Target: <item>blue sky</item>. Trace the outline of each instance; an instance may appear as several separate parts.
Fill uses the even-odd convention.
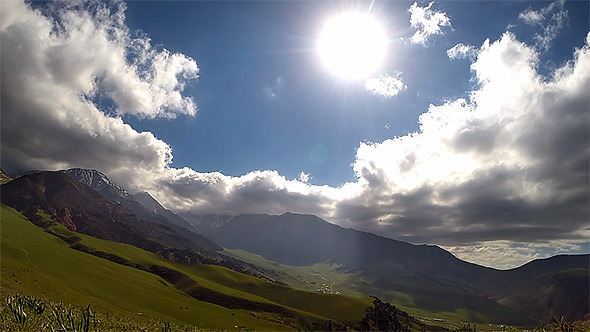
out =
[[[124,119],[139,131],[150,131],[172,146],[174,155],[173,167],[190,167],[200,172],[220,171],[226,175],[239,176],[254,170],[272,169],[289,178],[296,178],[301,171],[311,174],[310,183],[337,186],[356,178],[351,167],[359,141],[379,142],[387,138],[404,135],[418,129],[418,117],[430,104],[465,96],[472,85],[468,61],[450,61],[445,51],[458,43],[480,46],[486,38],[497,39],[505,32],[508,25],[515,24],[513,31],[524,40],[530,39],[537,30],[518,21],[518,14],[527,9],[539,10],[550,2],[436,2],[432,8],[446,13],[452,22],[452,27],[429,41],[427,47],[408,42],[414,31],[409,24],[411,2],[375,2],[369,11],[369,2],[349,6],[340,2],[214,2],[200,1],[178,2],[128,2],[127,23],[132,30],[141,30],[151,37],[153,43],[194,58],[200,69],[200,78],[186,89],[186,94],[194,96],[199,108],[196,118],[181,116],[174,120],[140,120],[131,116]],[[399,72],[408,88],[393,98],[374,95],[364,89],[364,81],[346,82],[326,71],[319,59],[316,45],[322,26],[329,17],[352,7],[374,14],[386,28],[389,39],[389,49],[386,62],[380,71],[385,74]],[[584,40],[588,19],[586,2],[566,3],[570,19],[560,33],[564,38],[560,38],[545,57],[557,65],[571,57],[572,50]],[[319,157],[313,154],[318,150],[328,155]]]
[[[331,222],[414,243],[438,244],[463,259],[498,268],[511,268],[533,259],[561,253],[589,252],[589,152],[590,64],[589,5],[587,1],[506,1],[366,2],[266,1],[220,2],[196,1],[160,2],[145,1],[25,3],[13,1],[0,3],[2,118],[1,167],[10,174],[33,169],[96,168],[132,192],[147,190],[169,209],[200,214],[281,213],[288,212],[316,214]],[[353,79],[344,79],[322,62],[317,45],[324,28],[332,18],[354,10],[379,23],[387,38],[386,53],[379,68]]]

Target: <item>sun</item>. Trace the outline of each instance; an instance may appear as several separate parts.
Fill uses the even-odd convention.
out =
[[[321,33],[318,42],[318,50],[322,61],[329,71],[338,76],[345,79],[358,79],[365,78],[380,67],[385,56],[387,45],[387,39],[383,29],[374,17],[357,12],[345,12],[328,20]]]

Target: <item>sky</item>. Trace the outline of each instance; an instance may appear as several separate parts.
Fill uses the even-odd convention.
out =
[[[587,1],[258,1],[228,2],[188,1],[76,2],[36,3],[0,1],[1,124],[1,167],[10,174],[37,169],[96,168],[131,192],[148,191],[167,208],[201,214],[280,213],[289,212],[315,214],[333,223],[417,244],[437,244],[467,261],[502,269],[513,268],[531,260],[562,253],[590,253],[590,158],[590,62],[589,5]],[[379,33],[370,31],[354,40],[358,27],[350,22],[335,30],[351,29],[344,37],[348,49],[325,61],[323,32],[338,15],[353,12],[370,19],[384,36],[382,61],[354,60],[372,68],[350,79],[341,71],[354,68],[355,62],[335,71],[330,65],[349,54],[378,54],[364,43]]]

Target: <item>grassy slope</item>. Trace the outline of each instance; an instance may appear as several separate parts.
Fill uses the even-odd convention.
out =
[[[46,262],[32,275],[49,274],[53,282],[46,281],[22,280],[23,277],[3,278],[3,285],[15,289],[20,289],[17,279],[24,286],[32,282],[38,285],[52,284],[53,289],[73,287],[75,292],[66,300],[77,304],[76,299],[92,299],[95,305],[106,305],[100,302],[119,303],[124,292],[146,290],[143,296],[124,295],[125,299],[135,299],[134,303],[118,304],[126,310],[133,312],[147,312],[144,304],[163,301],[162,305],[154,308],[153,313],[162,313],[183,322],[194,323],[196,320],[187,320],[187,310],[162,310],[169,305],[162,298],[158,301],[155,297],[169,298],[171,290],[178,298],[185,296],[157,276],[110,262],[93,256],[72,250],[66,244],[31,224],[9,208],[3,207],[2,214],[3,225],[2,246],[13,253],[2,257],[3,276],[19,268],[31,269],[33,265],[38,264],[38,259],[30,259],[28,264],[22,264],[22,257],[24,253],[38,252],[40,261]],[[238,273],[223,267],[203,265],[187,266],[166,261],[154,254],[129,245],[102,240],[69,231],[60,224],[54,224],[50,229],[65,236],[79,236],[82,244],[93,249],[115,254],[136,264],[164,266],[183,272],[200,285],[222,293],[259,302],[275,303],[291,309],[307,320],[360,320],[372,301],[368,298],[356,299],[340,296],[334,296],[300,291],[269,283],[256,278]],[[213,324],[206,326],[225,328],[237,325],[245,325],[261,329],[270,329],[270,325],[261,324],[257,319],[257,325],[247,325],[254,319],[243,314],[225,319],[222,314],[231,315],[231,310],[190,299],[202,306],[211,307],[209,311],[199,310],[201,318],[199,322],[211,320]],[[21,228],[38,235],[43,241],[21,241],[25,238],[35,238],[25,235]],[[99,262],[96,269],[108,266],[101,273],[84,268]],[[135,282],[136,275],[144,277],[151,288]],[[171,308],[192,307],[178,300]],[[64,291],[57,291],[51,298],[63,298]],[[9,227],[14,232],[4,232],[5,225],[4,218],[8,221]],[[48,295],[46,289],[32,293],[36,295]],[[59,247],[59,249],[42,250],[49,245]],[[123,280],[116,286],[109,286],[115,280]],[[102,276],[98,283],[93,280],[96,275]],[[166,289],[168,293],[160,293],[161,288]],[[10,241],[20,236],[20,240]],[[66,296],[73,291],[65,291]],[[272,330],[279,327],[272,325]]]
[[[369,298],[351,298],[338,295],[314,293],[268,283],[256,278],[248,276],[241,276],[230,270],[209,265],[196,265],[189,268],[198,275],[203,276],[220,284],[231,288],[258,295],[281,305],[314,313],[330,319],[342,321],[361,320],[366,310],[371,304],[373,300]]]
[[[66,236],[76,235],[81,238],[81,243],[88,247],[110,253],[114,253],[121,257],[138,264],[147,265],[160,265],[180,271],[187,275],[201,286],[206,287],[221,293],[254,301],[278,304],[299,312],[302,316],[310,318],[330,319],[342,321],[361,320],[365,311],[373,303],[371,298],[354,298],[314,293],[290,288],[270,283],[254,277],[238,273],[222,266],[208,265],[198,265],[188,266],[161,259],[158,255],[135,247],[130,245],[103,240],[70,231],[60,224],[54,224],[50,229]]]
[[[91,255],[73,250],[65,243],[29,222],[13,209],[2,206],[1,215],[1,287],[51,300],[59,300],[81,306],[90,304],[94,307],[124,315],[134,316],[139,312],[157,319],[188,323],[197,326],[220,329],[230,329],[237,325],[262,330],[275,329],[285,329],[280,326],[257,319],[244,312],[234,311],[215,305],[198,301],[180,292],[155,275],[108,261]]]

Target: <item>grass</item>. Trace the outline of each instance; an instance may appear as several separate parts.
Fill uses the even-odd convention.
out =
[[[48,228],[63,237],[80,237],[80,243],[95,250],[112,253],[131,262],[145,266],[156,265],[164,266],[184,273],[200,285],[221,293],[258,302],[277,304],[297,312],[304,318],[308,320],[318,319],[323,320],[354,321],[362,319],[365,311],[372,303],[371,298],[355,298],[322,294],[294,289],[270,283],[254,277],[242,274],[220,266],[200,264],[189,266],[164,260],[157,255],[130,245],[102,240],[70,231],[60,224],[54,224]]]
[[[158,276],[138,269],[122,265],[82,252],[71,249],[70,244],[77,242],[90,250],[114,254],[136,265],[145,266],[158,265],[181,272],[199,285],[223,294],[258,302],[276,304],[296,313],[297,320],[304,323],[315,322],[325,323],[329,320],[342,321],[360,321],[373,300],[366,298],[355,298],[302,291],[271,283],[218,266],[208,265],[196,265],[188,266],[167,261],[157,255],[130,245],[103,240],[70,231],[60,224],[54,223],[46,229],[59,237],[51,235],[31,223],[13,209],[2,206],[2,246],[1,279],[3,288],[40,297],[49,301],[60,301],[81,307],[91,306],[97,310],[134,318],[139,312],[143,317],[180,324],[187,324],[202,328],[227,329],[244,328],[260,330],[287,330],[296,327],[295,322],[285,320],[277,314],[232,310],[213,304],[195,300]],[[43,212],[39,211],[38,215],[51,222]]]
[[[279,285],[271,284],[250,276],[243,275],[239,275],[229,269],[208,265],[194,265],[189,268],[196,274],[215,281],[221,285],[259,296],[285,306],[313,313],[329,319],[340,321],[350,321],[361,320],[367,308],[371,305],[373,300],[367,297],[363,298],[355,298],[338,295],[314,293],[295,289]]]
[[[59,331],[78,332],[101,331],[175,331],[196,332],[204,330],[192,326],[161,321],[144,317],[126,317],[106,312],[94,311],[90,306],[82,307],[67,305],[60,302],[46,301],[36,297],[23,295],[2,289],[0,296],[0,331],[29,331],[52,332]]]
[[[71,249],[67,244],[58,238],[46,233],[40,228],[34,225],[13,209],[2,206],[1,213],[1,244],[0,279],[3,288],[55,302],[59,301],[80,307],[90,306],[98,310],[126,317],[135,317],[140,313],[143,317],[176,323],[187,324],[202,328],[225,329],[235,329],[236,325],[258,330],[283,330],[291,328],[251,316],[249,312],[229,309],[209,303],[198,301],[181,292],[155,275]]]
[[[370,294],[364,294],[355,290],[352,285],[359,280],[360,276],[357,274],[343,272],[340,270],[341,266],[336,264],[330,264],[320,263],[309,266],[290,266],[267,260],[262,256],[237,249],[226,249],[222,252],[231,256],[271,270],[277,271],[282,277],[280,280],[293,288],[315,292],[319,291],[330,294],[340,294],[355,297],[365,297]]]

